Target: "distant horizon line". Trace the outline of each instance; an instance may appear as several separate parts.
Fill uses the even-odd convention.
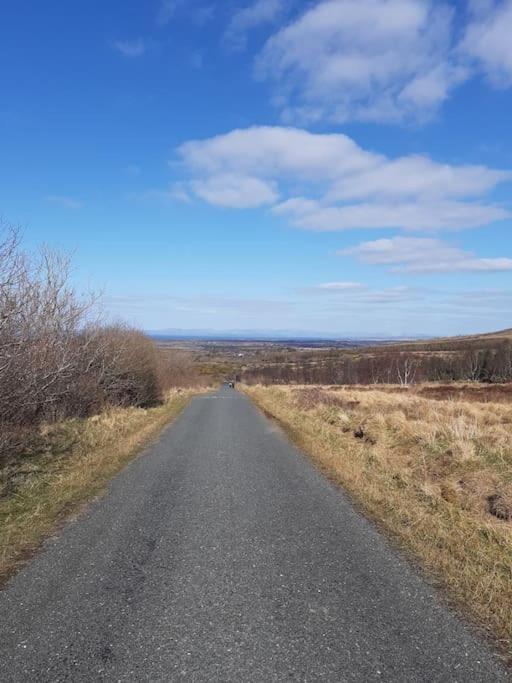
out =
[[[323,341],[345,341],[378,340],[383,341],[392,340],[432,339],[434,335],[419,334],[415,335],[388,335],[380,333],[342,333],[310,332],[302,330],[271,330],[265,331],[249,330],[178,329],[164,329],[162,330],[145,330],[146,334],[155,338],[163,338],[183,340],[189,339],[232,340],[300,340]]]

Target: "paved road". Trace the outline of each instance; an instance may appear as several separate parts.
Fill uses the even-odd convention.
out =
[[[229,389],[196,399],[145,455],[135,460],[113,481],[107,495],[90,506],[80,519],[68,525],[0,594],[0,681],[214,681],[259,682],[280,681],[455,681],[468,682],[508,680],[507,675],[485,645],[441,604],[429,586],[324,477],[241,395]]]

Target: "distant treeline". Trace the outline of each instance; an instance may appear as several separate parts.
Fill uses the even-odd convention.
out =
[[[493,383],[512,381],[512,341],[500,339],[492,343],[486,339],[485,348],[475,348],[473,343],[457,340],[454,350],[449,350],[449,345],[441,352],[437,348],[430,350],[423,344],[420,351],[412,346],[406,350],[389,347],[351,354],[331,354],[327,357],[308,355],[303,358],[296,356],[288,363],[283,357],[279,363],[271,363],[247,369],[242,378],[249,384],[295,383],[302,384],[398,384],[405,385],[427,381],[479,381]]]
[[[167,387],[190,381],[190,374],[182,359],[175,359],[160,352],[152,341],[140,331],[120,324],[114,325],[105,323],[100,314],[95,296],[77,294],[70,285],[68,258],[45,249],[33,257],[21,249],[17,230],[3,223],[0,227],[0,466],[6,458],[30,452],[34,445],[39,425],[71,417],[84,417],[97,413],[110,406],[149,406],[161,401]]]

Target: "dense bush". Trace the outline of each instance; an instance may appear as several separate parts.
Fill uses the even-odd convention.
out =
[[[21,251],[17,231],[4,224],[0,246],[0,459],[28,448],[41,423],[96,413],[108,406],[150,406],[161,400],[164,391],[172,382],[172,358],[162,356],[152,341],[141,332],[121,325],[107,325],[101,322],[95,297],[78,295],[70,285],[68,259],[45,249],[34,258]]]

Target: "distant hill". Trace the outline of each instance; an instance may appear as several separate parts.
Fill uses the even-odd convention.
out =
[[[482,337],[485,338],[512,338],[512,328],[506,329],[494,332],[486,333],[479,335],[474,335],[474,338]]]
[[[492,348],[507,340],[512,340],[512,328],[508,328],[502,330],[485,333],[479,333],[471,335],[464,335],[427,339],[418,339],[413,341],[395,342],[391,342],[388,347],[392,347],[398,350],[404,350],[408,349],[418,351],[453,351],[472,350]]]

